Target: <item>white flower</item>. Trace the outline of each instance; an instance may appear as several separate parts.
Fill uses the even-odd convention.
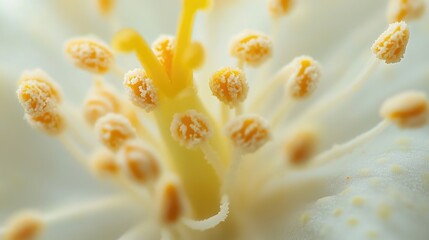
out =
[[[164,34],[174,34],[179,17],[180,1],[160,0],[139,0],[118,1],[111,12],[97,9],[96,1],[34,1],[0,0],[0,107],[1,111],[0,128],[0,205],[0,238],[14,230],[47,239],[259,239],[424,239],[429,233],[429,177],[428,126],[421,126],[427,117],[427,101],[423,93],[428,91],[426,59],[429,53],[425,46],[429,32],[426,15],[400,25],[406,36],[383,33],[376,57],[393,55],[395,64],[386,64],[377,60],[370,50],[372,44],[388,26],[386,3],[371,1],[305,0],[293,2],[285,15],[272,18],[266,0],[215,0],[211,11],[197,13],[192,44],[179,35],[168,44],[168,53],[152,55],[134,31],[120,29],[131,26],[151,42]],[[64,92],[64,101],[48,109],[64,119],[67,125],[49,138],[32,131],[22,119],[23,113],[15,96],[16,82],[23,70],[41,68],[60,84]],[[244,98],[231,105],[222,104],[211,92],[209,81],[212,74],[224,67],[239,67],[244,72],[249,89]],[[104,76],[78,69],[64,54],[64,42],[80,36],[112,44],[116,66],[109,54],[89,47],[80,50],[86,64],[105,63],[102,56],[109,56],[107,67],[110,72]],[[143,67],[155,86],[152,112],[148,113],[129,102],[121,83],[123,72]],[[87,93],[92,102],[93,119],[110,112],[110,127],[95,129],[115,143],[111,150],[102,150],[91,125],[84,122],[82,106]],[[234,43],[242,45],[239,61],[229,54],[230,40],[248,28],[266,34],[263,45],[250,35]],[[290,79],[299,79],[300,89],[307,89],[307,80],[311,79],[311,95],[296,99],[286,93]],[[390,104],[381,120],[378,112],[384,100],[405,90],[419,90]],[[317,59],[317,74],[308,75],[308,63],[292,59],[304,54]],[[27,111],[27,119],[52,126],[52,119],[35,119]],[[242,54],[258,55],[258,65],[249,63]],[[199,8],[211,1],[199,0],[183,0]],[[14,220],[9,220],[23,209],[37,209]],[[118,50],[136,52],[142,64],[132,55],[121,55]],[[192,142],[192,150],[180,145],[181,140]],[[400,52],[389,53],[391,39]],[[176,128],[169,128],[173,119],[180,121]],[[170,55],[172,46],[176,48],[177,60]],[[132,134],[122,135],[124,125]],[[120,164],[114,161],[115,153],[120,155]],[[155,58],[172,58],[166,71],[167,60]],[[86,69],[100,69],[95,66],[86,65]],[[33,239],[27,236],[13,239]],[[113,121],[120,118],[122,125]],[[202,69],[196,69],[203,62]]]

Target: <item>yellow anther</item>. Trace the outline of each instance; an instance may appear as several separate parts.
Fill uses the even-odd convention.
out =
[[[428,100],[426,94],[422,92],[416,91],[408,91],[396,95],[388,99],[383,103],[380,113],[382,117],[395,123],[400,127],[405,128],[411,128],[420,127],[427,122],[429,109]]]
[[[160,173],[160,167],[158,161],[152,153],[140,143],[137,141],[127,141],[121,148],[118,154],[118,160],[120,165],[124,172],[128,176],[132,179],[142,184],[155,180],[159,177]]]
[[[248,64],[248,65],[256,67],[263,63],[271,57],[272,53],[272,43],[271,39],[267,36],[261,33],[250,31],[246,31],[237,36],[232,42],[230,50],[231,55],[237,58],[238,60]]]
[[[36,69],[32,71],[24,72],[20,79],[19,86],[17,91],[17,95],[20,102],[25,112],[29,115],[33,116],[37,116],[42,114],[58,106],[61,101],[61,94],[59,86],[45,73],[41,70]]]
[[[270,13],[273,17],[280,17],[285,15],[289,13],[293,5],[293,0],[270,0],[268,4],[268,8]]]
[[[143,67],[146,71],[152,80],[153,79],[155,85],[160,92],[170,97],[172,97],[179,92],[178,90],[173,88],[171,84],[170,79],[164,67],[160,63],[150,47],[147,43],[136,31],[129,29],[124,29],[117,33],[114,37],[112,41],[112,45],[115,50],[123,52],[130,52],[134,51]]]
[[[426,5],[424,0],[390,0],[389,3],[387,10],[387,18],[390,24],[391,23],[403,21],[409,21],[420,18],[424,12],[426,8]]]
[[[184,54],[184,61],[189,68],[193,69],[197,69],[203,65],[205,58],[205,53],[204,46],[199,42],[194,42],[189,45]]]
[[[402,58],[405,52],[409,38],[409,28],[405,22],[398,22],[390,24],[388,28],[385,32],[381,34],[379,38],[376,40],[371,49],[377,58],[383,60],[387,63],[395,63],[399,62]]]
[[[246,77],[243,71],[237,68],[226,67],[219,70],[213,74],[210,80],[209,85],[213,95],[217,97],[220,101],[230,106],[230,107],[234,107],[238,104],[242,102],[246,99],[248,91],[248,85]]]
[[[291,97],[295,99],[299,99],[307,97],[313,93],[316,88],[321,74],[320,65],[315,60],[310,57],[306,56],[302,56],[294,59],[290,65],[291,71],[292,71],[286,83],[287,92]]]
[[[177,183],[170,180],[167,180],[159,185],[157,191],[158,205],[159,203],[160,218],[161,222],[165,224],[172,224],[178,221],[183,214],[184,211],[182,195],[183,194]]]
[[[172,71],[173,59],[175,48],[175,41],[174,37],[168,36],[161,36],[153,43],[152,48],[154,53],[158,60],[162,65],[167,73],[169,77],[171,77]]]
[[[31,211],[27,211],[18,214],[10,219],[5,226],[5,230],[3,238],[5,240],[34,240],[38,238],[42,231],[44,227],[44,222],[41,215],[39,213]]]
[[[296,165],[304,163],[312,157],[315,151],[317,143],[317,134],[315,130],[310,128],[302,128],[297,130],[293,133],[286,139],[284,147],[285,147],[285,153],[288,161]]]
[[[119,167],[116,161],[116,157],[115,154],[110,151],[106,149],[102,148],[93,153],[90,159],[91,167],[94,173],[95,173],[100,176],[107,176],[105,177],[116,175],[119,171]]]
[[[203,115],[193,110],[190,110],[184,113],[174,115],[174,117],[170,127],[171,134],[174,139],[187,148],[193,148],[197,146],[202,143],[206,142],[212,134],[212,129],[206,117]]]
[[[66,43],[66,52],[71,58],[76,66],[83,69],[96,74],[103,74],[109,71],[114,64],[114,56],[109,47],[102,43],[94,40],[81,38],[77,39],[71,40]]]
[[[158,103],[158,95],[157,90],[154,85],[152,80],[146,73],[143,69],[135,69],[130,71],[125,74],[123,84],[127,91],[129,98],[133,103],[139,107],[143,108],[145,111],[149,112],[153,110],[157,107]]]
[[[254,152],[263,146],[270,138],[270,134],[267,125],[263,119],[258,116],[242,116],[235,119],[229,123],[226,129],[228,137],[232,140],[232,142],[237,148],[246,153],[250,153]]]
[[[111,150],[116,151],[128,140],[135,138],[135,130],[132,126],[128,119],[121,115],[112,113],[110,113],[98,119],[95,125],[96,132],[101,143]]]
[[[94,89],[90,91],[87,98],[84,103],[83,110],[83,114],[88,123],[93,126],[98,119],[108,113],[116,113],[120,111],[121,105],[119,100],[113,91],[112,91],[100,81],[96,81]]]
[[[115,0],[97,0],[97,4],[98,10],[99,10],[101,14],[105,15],[109,15],[113,10],[116,2]]]
[[[64,118],[61,114],[61,113],[54,109],[55,110],[48,111],[36,116],[26,115],[26,118],[30,125],[35,128],[44,132],[50,135],[57,135],[61,133],[62,133],[66,126],[66,122]]]

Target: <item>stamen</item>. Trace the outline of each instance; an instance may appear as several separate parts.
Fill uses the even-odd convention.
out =
[[[90,158],[90,167],[93,171],[96,174],[102,177],[109,177],[117,175],[119,171],[119,167],[116,161],[116,156],[110,151],[106,149],[102,148],[93,153],[93,154]]]
[[[160,215],[160,219],[162,223],[167,224],[172,224],[178,221],[182,215],[184,211],[182,193],[177,183],[170,180],[161,183],[158,189],[158,200]]]
[[[235,57],[241,62],[245,63],[253,67],[256,67],[260,65],[270,58],[272,54],[272,43],[271,39],[267,36],[261,33],[251,31],[247,31],[240,34],[232,41],[230,49],[230,54]]]
[[[190,110],[182,114],[176,114],[174,117],[170,127],[171,134],[174,139],[187,148],[193,148],[207,141],[212,134],[212,129],[209,124],[207,118],[203,115],[193,110]]]
[[[32,71],[24,72],[21,77],[19,87],[17,93],[19,101],[27,114],[33,116],[38,116],[57,107],[61,101],[61,94],[59,86],[44,72],[38,69]]]
[[[414,20],[420,18],[423,14],[426,8],[426,6],[425,1],[421,0],[390,0],[389,3],[387,10],[387,18],[389,22],[389,23],[393,23],[403,21],[409,21]]]
[[[151,78],[150,79],[143,69],[135,69],[130,71],[125,74],[124,79],[123,85],[124,85],[127,91],[129,98],[133,103],[139,107],[143,108],[145,111],[149,112],[153,110],[157,107],[158,103],[158,94],[156,89]]]
[[[162,65],[170,78],[171,78],[172,71],[173,59],[175,48],[175,38],[171,36],[161,36],[152,44],[152,48],[154,53],[158,60]]]
[[[400,62],[405,52],[406,48],[409,38],[409,28],[405,22],[398,22],[390,24],[388,28],[385,32],[381,34],[379,38],[376,40],[371,49],[372,51],[378,59],[384,60],[387,64]]]
[[[89,39],[80,38],[78,39],[71,40],[66,43],[65,51],[70,57],[73,61],[76,66],[84,70],[97,74],[105,74],[113,67],[114,63],[114,56],[108,46],[98,41],[93,40]]]
[[[217,97],[220,101],[227,105],[231,107],[235,107],[246,99],[248,91],[248,85],[246,77],[243,71],[237,68],[226,67],[219,70],[213,74],[210,80],[209,85],[213,95]]]
[[[231,139],[234,146],[244,153],[251,153],[256,151],[264,145],[270,138],[270,134],[267,126],[264,120],[258,116],[241,116],[231,121],[226,128],[227,135]]]
[[[135,137],[135,130],[132,126],[128,119],[121,115],[117,114],[109,113],[98,120],[95,125],[95,129],[99,139],[101,143],[111,150],[116,152],[126,141],[131,139]]]
[[[10,219],[6,225],[3,240],[34,240],[39,237],[44,227],[44,221],[39,213],[31,211],[26,211],[18,214],[14,216]]]
[[[66,122],[64,118],[61,113],[56,110],[51,110],[53,111],[49,111],[42,113],[43,114],[37,116],[33,116],[26,114],[25,118],[29,123],[31,126],[50,135],[58,135],[63,132],[63,131],[66,127]]]
[[[293,0],[270,0],[268,3],[268,8],[269,12],[274,18],[278,18],[282,16],[287,15],[290,11],[294,3],[293,4]]]
[[[118,113],[120,109],[120,104],[119,100],[115,94],[107,89],[101,82],[96,82],[95,89],[90,92],[84,104],[83,109],[83,114],[87,122],[88,122],[92,127],[98,119],[105,115],[109,113]]]
[[[314,129],[310,128],[305,128],[305,127],[297,130],[286,138],[284,148],[287,161],[288,161],[294,165],[299,165],[304,163],[312,157],[315,151],[317,143],[317,137],[318,139],[317,133]]]
[[[380,113],[384,118],[394,123],[402,128],[416,128],[421,126],[427,123],[429,109],[428,100],[425,93],[417,91],[408,91],[396,95],[386,100],[383,104]]]
[[[97,3],[98,9],[102,15],[109,15],[112,11],[113,10],[116,3],[116,1],[114,0],[97,0]]]
[[[215,227],[226,220],[228,216],[229,212],[229,200],[227,195],[224,195],[221,200],[219,212],[215,215],[203,220],[199,220],[187,219],[188,218],[183,219],[184,224],[190,228],[194,230],[203,231],[214,228]]]
[[[160,63],[155,55],[145,40],[135,31],[131,29],[123,29],[117,33],[113,38],[112,43],[113,48],[118,51],[127,53],[134,51],[143,67],[146,71],[150,78],[154,80],[155,85],[159,91],[168,96],[171,97],[178,93],[177,89],[173,88],[171,85],[170,79],[165,69]]]
[[[280,101],[277,108],[274,112],[275,113],[271,121],[271,126],[276,126],[284,117],[293,105],[294,102],[298,100],[302,100],[310,96],[315,90],[319,81],[321,73],[321,68],[318,62],[317,62],[312,58],[308,56],[301,56],[294,59],[288,66],[289,70],[283,70],[284,73],[288,74],[283,76],[286,77],[286,91],[287,97],[284,97],[283,101]]]
[[[300,99],[305,98],[312,94],[316,88],[318,82],[320,78],[321,68],[318,62],[308,56],[302,56],[294,59],[290,65],[292,72],[288,79],[286,83],[287,94],[289,94],[292,98],[296,99]]]
[[[358,147],[368,142],[372,139],[377,136],[389,125],[387,121],[382,121],[376,126],[370,130],[341,145],[336,145],[331,149],[327,151],[322,153],[312,160],[310,163],[311,166],[319,166],[325,164],[330,161],[337,159],[351,152]]]
[[[126,141],[121,148],[118,154],[118,161],[123,171],[127,176],[141,184],[146,184],[152,182],[158,178],[160,174],[160,168],[158,160],[155,157],[149,150],[142,146],[142,144],[137,141]]]

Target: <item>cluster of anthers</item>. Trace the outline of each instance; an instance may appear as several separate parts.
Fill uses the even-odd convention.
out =
[[[22,75],[17,92],[18,98],[25,112],[25,118],[33,127],[60,139],[73,155],[98,176],[113,180],[154,213],[154,218],[165,231],[173,231],[173,226],[186,227],[202,231],[213,228],[227,219],[234,194],[232,186],[241,162],[249,155],[259,150],[271,140],[283,143],[284,159],[292,166],[317,166],[346,153],[371,138],[389,124],[394,124],[401,128],[416,128],[426,123],[428,112],[428,101],[424,93],[417,91],[408,91],[386,100],[381,109],[382,122],[373,129],[340,146],[315,157],[314,153],[320,137],[315,127],[300,125],[308,118],[314,118],[329,108],[348,97],[363,86],[379,62],[399,63],[405,52],[409,36],[407,21],[419,17],[424,7],[421,1],[391,0],[387,16],[391,23],[375,42],[371,49],[373,53],[370,65],[349,86],[307,108],[290,126],[280,126],[293,105],[305,100],[313,94],[321,77],[322,66],[310,56],[299,56],[279,71],[267,85],[256,94],[253,104],[245,104],[250,86],[246,77],[246,68],[256,68],[269,60],[273,50],[273,38],[256,31],[244,31],[231,41],[230,55],[237,59],[237,65],[224,67],[213,73],[206,85],[219,101],[222,114],[217,119],[200,100],[194,85],[194,71],[204,63],[204,49],[202,43],[191,41],[192,28],[195,12],[209,7],[210,0],[183,0],[183,11],[176,37],[162,36],[150,47],[138,33],[130,29],[121,30],[114,36],[111,47],[95,39],[77,38],[66,43],[65,52],[77,67],[93,75],[95,79],[81,110],[77,110],[75,105],[62,101],[62,94],[58,85],[42,70],[27,71]],[[67,216],[34,212],[24,212],[12,217],[2,230],[6,240],[32,239],[43,234],[42,228],[49,228],[49,222]],[[104,74],[119,71],[112,48],[117,52],[135,52],[143,67],[122,73],[125,92],[116,91],[102,78]],[[281,85],[284,85],[284,97],[265,119],[256,113],[267,104],[267,96]],[[273,17],[278,18],[287,14],[293,8],[292,0],[271,0],[268,8]],[[112,14],[113,1],[99,1],[99,11],[105,15]],[[282,131],[284,139],[275,139],[271,133]],[[94,136],[88,136],[88,127],[93,130]],[[150,129],[154,122],[159,129]]]

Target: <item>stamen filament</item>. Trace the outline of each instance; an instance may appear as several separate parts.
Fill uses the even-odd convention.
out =
[[[210,143],[205,142],[200,145],[200,147],[206,159],[209,163],[214,169],[220,180],[221,179],[222,179],[224,175],[224,168],[217,154],[209,144]]]
[[[301,122],[299,120],[312,118],[318,116],[326,110],[330,108],[335,104],[344,102],[347,97],[351,97],[353,93],[359,90],[369,79],[372,74],[377,68],[380,62],[380,61],[372,57],[365,69],[360,73],[350,86],[340,91],[331,97],[323,99],[316,104],[307,109],[295,122],[296,123]]]
[[[335,146],[331,149],[321,154],[314,159],[310,161],[309,165],[313,167],[319,166],[327,163],[331,161],[339,158],[350,152],[354,149],[369,141],[375,137],[383,131],[389,125],[388,121],[384,120],[380,122],[380,123],[370,130],[339,146]]]
[[[213,228],[220,224],[221,222],[225,221],[228,216],[229,212],[229,200],[227,195],[224,195],[221,200],[220,204],[220,208],[218,213],[206,219],[202,220],[197,220],[185,218],[182,220],[185,225],[194,230],[203,231]]]
[[[130,202],[130,198],[124,195],[116,196],[105,198],[100,199],[86,203],[80,204],[82,205],[69,206],[47,214],[43,218],[48,222],[55,222],[59,221],[88,214],[90,212],[96,212],[101,211],[112,208],[118,206],[118,207],[123,206]]]

